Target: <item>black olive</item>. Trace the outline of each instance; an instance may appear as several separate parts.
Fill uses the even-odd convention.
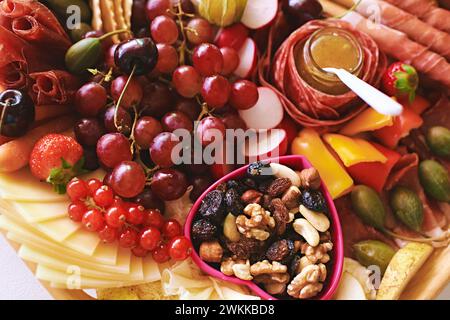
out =
[[[7,90],[0,94],[0,134],[7,137],[18,137],[24,135],[34,121],[35,117],[35,106],[30,96],[26,93],[16,90]]]
[[[152,39],[148,37],[133,39],[121,43],[116,49],[114,59],[115,59],[115,63],[121,71],[129,75],[132,73],[133,68],[135,68],[135,75],[138,76],[144,75],[150,73],[156,65],[158,60],[158,51],[156,46]]]

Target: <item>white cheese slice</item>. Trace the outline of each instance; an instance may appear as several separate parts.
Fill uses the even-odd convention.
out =
[[[67,211],[69,203],[67,202],[42,203],[36,202],[14,202],[13,205],[16,211],[23,217],[26,222],[32,223],[41,222],[58,218],[67,217]]]
[[[100,270],[97,265],[93,264],[89,267],[86,266],[89,264],[82,260],[70,258],[61,259],[62,258],[44,254],[39,250],[26,245],[22,245],[18,252],[19,255],[22,259],[54,269],[63,272],[75,268],[79,268],[82,275],[100,279],[108,279],[120,281],[137,281],[144,280],[144,275],[142,262],[142,258],[138,258],[134,256],[128,255],[123,252],[123,257],[129,260],[128,264],[130,265],[130,272],[124,274],[124,273],[105,272],[104,270]]]

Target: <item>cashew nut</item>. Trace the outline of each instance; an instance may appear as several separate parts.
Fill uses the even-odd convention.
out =
[[[313,211],[309,209],[302,205],[300,205],[299,210],[303,217],[307,219],[315,229],[321,232],[325,232],[329,229],[330,225],[330,221],[326,215],[322,213]]]
[[[294,221],[293,226],[294,230],[299,234],[306,240],[308,244],[314,247],[318,245],[320,241],[320,237],[318,231],[314,228],[310,222],[303,218],[299,218]]]
[[[271,163],[270,166],[274,175],[278,178],[287,178],[291,180],[293,186],[300,187],[301,183],[301,179],[300,178],[295,171],[288,167],[284,165],[282,165],[278,163]]]
[[[226,218],[224,222],[223,228],[223,232],[225,237],[232,242],[236,242],[240,240],[240,234],[237,228],[236,223],[236,218],[233,214],[229,213]]]

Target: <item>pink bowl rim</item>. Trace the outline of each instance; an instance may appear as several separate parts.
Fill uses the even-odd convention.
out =
[[[333,296],[338,286],[342,274],[344,258],[343,237],[340,221],[334,202],[328,190],[322,180],[321,190],[326,199],[329,209],[329,215],[332,221],[331,231],[333,240],[333,263],[331,275],[328,278],[326,286],[315,300],[330,300]],[[257,295],[265,300],[279,300],[269,294],[252,281],[246,281],[231,276],[227,276],[218,270],[214,268],[201,259],[196,250],[192,250],[191,258],[203,272],[213,277],[239,285],[246,286]],[[195,216],[206,194],[216,189],[220,184],[244,175],[249,165],[246,165],[237,169],[218,180],[203,193],[194,204],[189,212],[185,223],[184,230],[185,235],[192,243],[191,234],[191,226]],[[290,155],[265,160],[265,161],[283,164],[290,162],[299,162],[299,166],[306,168],[312,167],[311,163],[304,156]]]

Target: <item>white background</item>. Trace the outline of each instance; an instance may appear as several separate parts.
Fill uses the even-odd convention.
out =
[[[35,300],[52,299],[51,297],[29,270],[26,266],[17,256],[15,252],[6,241],[3,236],[0,235],[0,300],[21,299],[31,299]],[[450,300],[450,284],[438,298]]]

